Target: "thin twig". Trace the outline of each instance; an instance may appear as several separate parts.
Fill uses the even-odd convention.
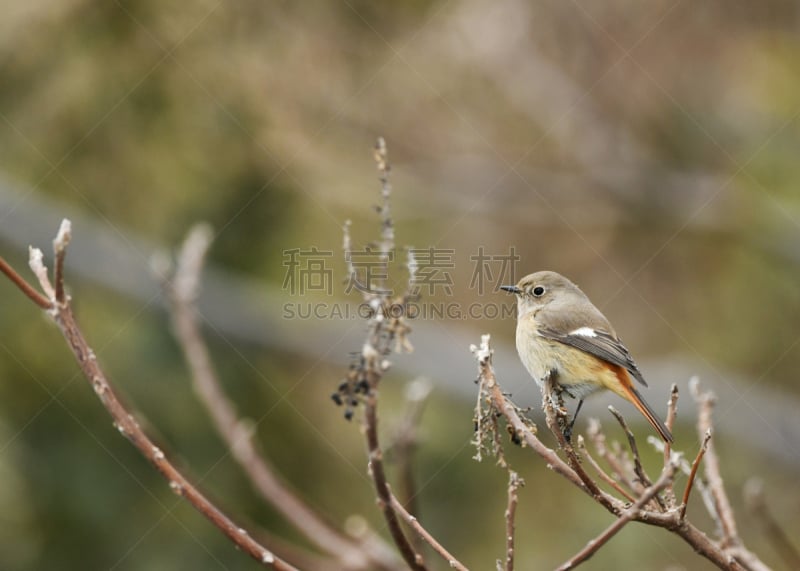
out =
[[[648,487],[639,499],[619,516],[608,528],[595,538],[589,541],[586,546],[573,557],[557,568],[557,571],[566,571],[574,568],[592,556],[628,523],[639,515],[640,510],[664,488],[674,475],[676,463],[672,462],[664,469],[656,482]]]
[[[621,459],[612,452],[607,445],[605,436],[601,429],[601,425],[597,419],[590,418],[587,433],[592,440],[596,450],[600,457],[604,459],[618,479],[620,484],[626,486],[634,498],[638,495],[640,496],[644,489],[638,482],[634,481],[633,477],[629,477]]]
[[[567,421],[561,393],[556,389],[555,381],[552,375],[548,375],[542,386],[542,404],[546,419],[547,426],[556,438],[565,454],[569,465],[577,475],[591,496],[597,499],[607,495],[585,471],[572,445],[566,438],[564,430],[567,425]]]
[[[423,571],[427,570],[422,557],[411,544],[400,526],[397,516],[397,508],[393,503],[385,472],[383,461],[383,453],[379,443],[378,432],[377,403],[377,395],[375,390],[371,390],[365,400],[365,410],[364,423],[369,455],[369,472],[372,477],[378,498],[379,507],[383,514],[391,535],[403,558],[412,570]],[[372,372],[370,386],[377,382]]]
[[[295,567],[252,538],[246,531],[235,524],[230,518],[195,487],[188,480],[167,458],[165,454],[144,432],[129,410],[121,401],[99,365],[94,352],[89,346],[75,320],[69,300],[65,298],[56,311],[48,311],[60,329],[79,366],[103,405],[111,416],[118,431],[130,441],[156,468],[167,480],[172,491],[188,500],[194,507],[243,551],[267,567],[281,571],[298,571]],[[40,251],[32,249],[30,264],[43,284],[44,289],[55,292],[47,279],[46,271],[42,272],[43,265]],[[35,298],[27,296],[40,305]]]
[[[0,256],[0,272],[6,275],[11,282],[27,297],[42,309],[47,310],[52,307],[52,302],[40,293],[29,283],[23,278]]]
[[[631,494],[626,490],[615,480],[608,474],[603,469],[597,462],[591,454],[586,446],[583,436],[579,434],[578,439],[578,447],[583,455],[598,474],[602,480],[610,485],[619,493],[628,500],[632,502],[636,502],[636,497]]]
[[[509,479],[507,495],[508,496],[507,507],[505,512],[506,530],[506,546],[505,571],[514,571],[515,541],[515,518],[518,501],[518,489],[525,483],[514,470],[509,470]]]
[[[420,537],[434,549],[448,564],[452,568],[461,571],[469,571],[467,567],[458,560],[437,541],[419,522],[416,517],[409,513],[398,499],[394,495],[390,494],[390,501],[393,508]]]
[[[684,492],[679,514],[679,519],[684,520],[688,504],[688,502],[696,476],[698,468],[707,450],[711,436],[711,431],[708,429],[704,437],[700,448],[692,464],[691,469]]]
[[[639,482],[645,487],[650,487],[652,483],[649,477],[646,473],[643,467],[638,449],[638,446],[634,434],[620,412],[616,410],[612,405],[607,408],[617,420],[625,432],[633,458],[634,472]],[[666,511],[666,506],[660,495],[653,497],[658,504],[662,511]]]
[[[749,511],[760,520],[765,532],[765,536],[781,558],[788,569],[800,569],[800,552],[787,535],[783,526],[778,523],[770,511],[767,505],[762,482],[759,478],[752,478],[744,485],[744,500]]]
[[[381,551],[370,549],[338,531],[300,498],[279,476],[269,461],[257,450],[246,422],[240,419],[233,404],[223,391],[201,333],[194,304],[199,292],[200,280],[204,259],[212,237],[211,229],[205,225],[197,225],[189,232],[179,254],[170,292],[170,311],[174,331],[190,370],[194,390],[207,410],[215,427],[236,460],[261,496],[280,512],[294,527],[318,547],[336,558],[349,569],[396,569],[397,565],[388,557],[388,548]]]
[[[652,484],[642,465],[635,437],[624,418],[613,406],[609,406],[608,409],[616,419],[623,429],[626,435],[633,458],[634,464],[634,471],[637,477],[642,484],[649,488]]]
[[[679,397],[679,392],[677,384],[673,383],[671,386],[670,395],[665,423],[670,433],[674,433],[673,430],[674,423],[677,416],[677,405]],[[669,506],[674,508],[676,501],[674,490],[674,480],[668,483],[664,490],[664,495]],[[663,461],[664,467],[670,460],[672,446],[672,442],[666,441],[663,452]]]
[[[71,222],[67,219],[63,219],[56,237],[53,241],[53,246],[55,262],[54,271],[55,299],[58,304],[65,304],[64,279],[64,262],[66,255],[67,248],[71,240]]]
[[[724,489],[718,458],[713,440],[709,440],[706,452],[705,472],[715,504],[722,536],[722,543],[723,547],[738,545],[740,542],[731,504]],[[700,438],[705,438],[705,434],[711,431],[712,425],[712,413],[716,398],[711,391],[701,392],[698,379],[694,378],[690,382],[690,388],[693,396],[699,407],[698,430]]]

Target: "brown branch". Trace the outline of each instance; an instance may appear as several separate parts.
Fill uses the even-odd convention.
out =
[[[680,519],[678,509],[671,509],[664,511],[647,509],[646,504],[673,479],[676,468],[684,463],[679,454],[672,452],[661,476],[657,484],[637,492],[642,503],[636,510],[627,509],[620,500],[598,489],[594,482],[581,468],[578,457],[565,440],[559,421],[558,401],[552,397],[553,393],[549,386],[544,392],[544,406],[548,419],[548,424],[567,455],[569,464],[561,459],[554,451],[544,446],[535,435],[535,428],[521,419],[516,406],[507,398],[498,384],[491,363],[491,351],[488,335],[483,335],[480,347],[471,346],[471,350],[478,361],[480,394],[489,402],[489,410],[484,415],[480,399],[476,417],[480,420],[495,412],[500,412],[514,431],[515,439],[529,446],[546,461],[548,466],[594,499],[611,513],[623,519],[618,520],[595,541],[604,542],[629,521],[636,521],[665,529],[679,536],[699,554],[721,569],[729,571],[764,571],[768,568],[753,554],[745,549],[741,544],[729,547],[714,541],[686,519]],[[618,477],[624,479],[628,472],[633,476],[635,465],[623,466],[629,462],[618,457],[622,452],[611,453],[606,447],[604,435],[600,432],[599,425],[595,420],[589,432],[602,457],[617,463]],[[482,431],[476,439],[479,446],[490,436]],[[595,549],[591,543],[584,551],[593,553]],[[587,480],[595,486],[587,486]]]
[[[579,435],[578,438],[578,446],[583,455],[598,474],[602,480],[610,485],[619,493],[628,500],[632,502],[636,502],[636,497],[631,494],[626,490],[615,480],[608,474],[603,469],[597,462],[587,449],[583,436]]]
[[[508,499],[505,513],[506,529],[506,546],[505,571],[514,571],[515,541],[515,518],[518,501],[518,489],[525,483],[514,470],[509,470],[509,481],[507,493]]]
[[[620,424],[626,435],[633,458],[634,464],[634,472],[641,483],[646,487],[652,486],[652,484],[642,465],[635,437],[624,418],[613,406],[609,406],[608,409]]]
[[[381,276],[373,276],[366,272],[364,286],[357,289],[362,292],[364,303],[373,311],[369,318],[367,336],[360,352],[352,364],[346,377],[333,396],[335,403],[345,405],[345,418],[351,418],[355,407],[360,403],[364,404],[363,431],[366,438],[368,454],[368,470],[376,490],[378,506],[382,512],[391,536],[407,565],[413,570],[422,571],[427,569],[422,557],[407,538],[400,524],[386,476],[378,432],[378,388],[384,372],[392,365],[385,357],[394,349],[399,352],[412,350],[407,335],[411,329],[405,321],[405,310],[410,300],[416,263],[410,255],[408,267],[410,277],[407,292],[393,299],[391,291],[386,287],[388,282],[388,264],[394,250],[394,229],[390,211],[391,186],[389,182],[390,167],[388,161],[385,141],[381,138],[375,146],[374,155],[381,183],[382,205],[376,209],[381,218],[380,253]],[[348,279],[357,281],[356,270],[350,255],[352,245],[348,222],[344,226],[343,245],[348,272]],[[397,304],[403,309],[398,313],[391,310]]]
[[[42,309],[49,310],[52,306],[52,302],[40,293],[29,283],[23,278],[0,256],[0,272],[6,275],[9,280],[27,297]]]
[[[610,450],[606,443],[606,438],[601,429],[600,423],[595,419],[590,419],[587,433],[592,440],[596,450],[600,457],[604,459],[618,479],[620,483],[625,485],[633,496],[632,498],[625,494],[631,501],[635,501],[635,497],[640,494],[645,490],[641,486],[637,486],[633,478],[629,477],[621,458],[618,458],[616,454]]]
[[[612,406],[609,406],[608,409],[617,420],[625,433],[630,447],[634,465],[634,473],[639,482],[646,488],[652,486],[652,482],[646,473],[642,465],[637,443],[634,435],[621,413]],[[654,498],[663,512],[666,510],[666,505],[660,496],[656,495]]]
[[[164,453],[144,432],[127,407],[123,404],[97,362],[95,354],[88,344],[76,322],[69,300],[65,298],[58,306],[48,305],[48,312],[60,329],[81,370],[103,405],[111,416],[118,431],[129,440],[158,471],[164,476],[173,492],[185,498],[204,516],[219,529],[240,549],[265,566],[280,571],[297,571],[296,567],[279,557],[251,537],[244,529],[239,527],[219,508],[204,495],[169,461]],[[54,291],[47,278],[41,259],[41,251],[31,249],[31,265],[46,291]],[[35,298],[28,295],[31,299],[41,307]]]
[[[677,405],[679,397],[679,393],[677,384],[673,383],[670,392],[670,397],[668,402],[667,415],[665,420],[665,424],[670,432],[673,433],[673,428],[677,414]],[[664,492],[665,497],[669,506],[674,507],[676,502],[674,490],[674,479],[666,485]],[[663,463],[665,467],[670,460],[672,447],[672,442],[665,441],[663,452]]]
[[[489,345],[490,335],[483,335],[480,347],[471,346],[471,350],[478,361],[480,391],[485,394],[492,408],[502,414],[511,426],[517,439],[529,447],[546,461],[547,467],[564,477],[613,513],[621,512],[624,506],[620,501],[598,488],[596,484],[583,472],[584,480],[573,467],[560,458],[556,452],[544,445],[527,423],[520,416],[516,407],[506,396],[497,382],[491,362],[492,351]],[[593,486],[587,486],[586,481],[590,482]],[[577,467],[582,470],[578,462]]]
[[[589,541],[586,546],[573,557],[557,568],[557,571],[566,571],[574,568],[591,557],[628,523],[638,517],[641,509],[661,491],[674,476],[676,464],[671,462],[662,472],[658,480],[647,488],[640,498],[630,507],[626,510],[605,530],[595,538]]]
[[[578,456],[570,442],[566,439],[565,429],[568,424],[566,410],[563,405],[563,397],[557,389],[552,375],[548,375],[542,386],[542,404],[546,419],[547,426],[556,438],[560,447],[566,455],[568,463],[577,475],[590,495],[596,499],[608,497],[614,499],[599,488],[597,484],[585,471]],[[614,506],[615,513],[619,510],[619,506]],[[607,500],[604,505],[611,507]]]
[[[413,547],[401,528],[397,515],[396,507],[392,501],[393,497],[388,485],[383,462],[383,453],[379,444],[378,431],[377,402],[377,391],[374,389],[369,392],[365,400],[365,410],[364,425],[368,448],[369,466],[369,472],[372,477],[375,489],[378,496],[378,504],[383,514],[391,535],[403,558],[412,570],[423,571],[427,570],[422,557]],[[370,386],[374,386],[377,382],[377,374],[373,372],[370,376]]]
[[[65,303],[64,280],[64,262],[68,245],[71,240],[71,222],[67,219],[63,219],[56,237],[53,241],[53,246],[55,262],[54,272],[55,298],[56,303],[63,305]]]
[[[705,474],[708,481],[712,496],[715,504],[717,519],[722,535],[722,543],[723,547],[738,545],[740,542],[731,504],[724,489],[718,458],[713,440],[710,440],[706,450]],[[698,432],[701,439],[705,438],[705,434],[711,431],[712,425],[712,413],[716,398],[711,391],[701,392],[698,379],[694,378],[690,383],[690,388],[693,396],[699,407],[698,426]]]
[[[449,567],[461,571],[469,571],[467,567],[458,560],[437,541],[419,522],[416,517],[409,513],[398,499],[390,493],[390,501],[393,508],[406,522],[411,527],[416,531],[423,540],[427,543],[448,563]]]
[[[397,569],[397,564],[386,556],[388,549],[378,550],[370,548],[339,532],[308,505],[283,481],[269,462],[257,449],[245,422],[239,418],[234,406],[222,389],[201,333],[194,304],[199,291],[201,272],[206,252],[212,237],[211,229],[204,225],[198,225],[190,231],[181,249],[171,287],[169,287],[170,311],[174,332],[190,369],[194,390],[208,412],[215,427],[235,459],[262,497],[274,507],[301,533],[319,548],[336,558],[349,569]]]
[[[698,468],[707,450],[711,436],[711,432],[709,429],[706,433],[696,456],[692,464],[683,496],[678,519],[683,520],[685,516],[691,491],[695,480]]]
[[[759,478],[752,478],[744,485],[744,500],[748,509],[762,524],[767,539],[781,558],[788,569],[800,569],[800,552],[787,535],[785,529],[774,518],[767,505],[762,482]]]

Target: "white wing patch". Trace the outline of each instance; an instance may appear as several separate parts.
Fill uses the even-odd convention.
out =
[[[595,330],[589,327],[582,327],[570,332],[569,335],[576,335],[586,337],[597,337]]]

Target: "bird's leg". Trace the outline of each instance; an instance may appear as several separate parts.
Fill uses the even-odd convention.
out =
[[[583,399],[580,399],[577,406],[576,410],[571,421],[565,430],[564,435],[567,441],[567,442],[571,442],[572,431],[583,403]]]

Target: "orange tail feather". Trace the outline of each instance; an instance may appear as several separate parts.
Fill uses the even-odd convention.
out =
[[[623,396],[633,404],[659,434],[664,441],[669,443],[673,442],[673,437],[670,431],[643,397],[636,389],[626,371],[620,367],[617,373],[617,377],[621,380],[620,384],[624,394]]]

